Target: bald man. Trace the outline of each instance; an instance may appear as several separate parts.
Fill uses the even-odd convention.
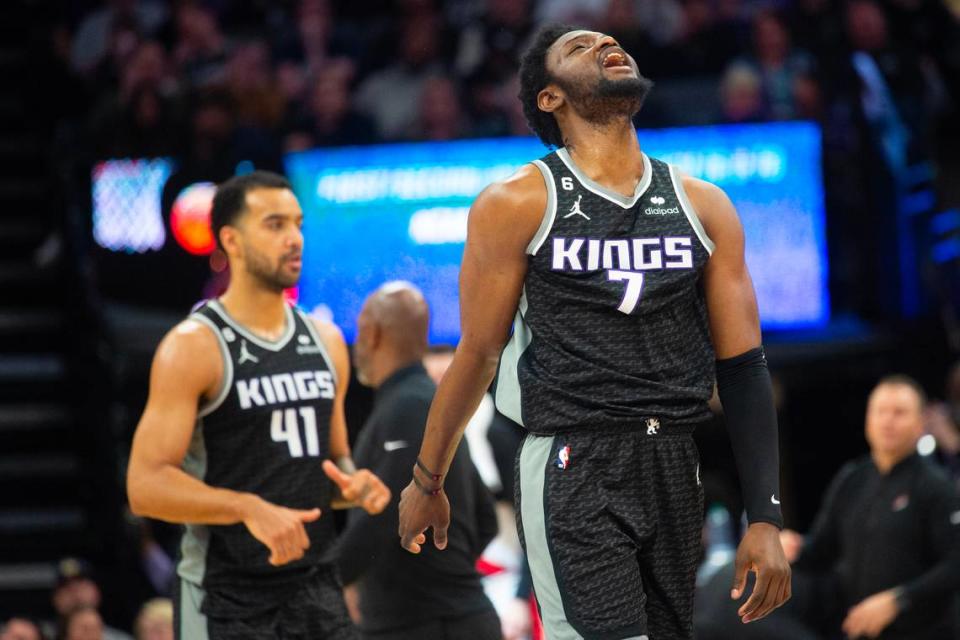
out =
[[[448,548],[443,552],[431,547],[418,557],[405,552],[396,542],[398,511],[394,500],[381,515],[352,514],[338,545],[338,563],[343,581],[358,596],[358,624],[364,637],[370,640],[443,639],[501,640],[501,630],[496,612],[484,592],[474,563],[497,531],[493,502],[474,467],[465,442],[457,449],[444,490],[456,494]],[[429,309],[420,291],[405,281],[384,284],[367,298],[358,320],[358,332],[354,348],[354,362],[359,381],[376,389],[373,411],[361,431],[353,453],[357,464],[370,469],[398,494],[409,481],[409,470],[415,463],[435,386],[422,364],[427,348]]]

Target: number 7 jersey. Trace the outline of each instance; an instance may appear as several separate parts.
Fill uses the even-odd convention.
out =
[[[547,190],[547,207],[540,227],[527,248],[528,267],[512,335],[501,356],[495,393],[497,408],[509,418],[538,434],[591,430],[640,429],[652,418],[665,426],[701,422],[709,418],[708,403],[716,374],[701,275],[714,248],[683,189],[680,175],[674,167],[642,154],[644,171],[632,197],[616,193],[591,180],[577,166],[564,148],[533,162],[543,176]]]
[[[279,568],[268,565],[268,548],[254,538],[242,523],[228,526],[187,525],[182,542],[178,573],[182,578],[209,589],[243,592],[249,586],[265,594],[273,581],[277,586],[308,571],[335,538],[330,510],[333,487],[320,466],[329,455],[330,424],[337,382],[336,373],[324,345],[310,319],[298,309],[287,305],[285,331],[276,342],[258,337],[232,318],[218,300],[209,300],[198,307],[189,318],[206,326],[216,335],[223,367],[222,381],[216,396],[200,406],[193,437],[183,464],[184,470],[211,486],[255,494],[272,503],[295,509],[322,508],[323,514],[319,520],[305,525],[312,544],[302,559]]]

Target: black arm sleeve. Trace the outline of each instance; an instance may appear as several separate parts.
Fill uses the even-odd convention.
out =
[[[758,347],[740,355],[716,362],[718,390],[739,475],[748,522],[767,522],[782,528],[783,523],[779,500],[779,452],[777,420],[770,377],[763,348]]]

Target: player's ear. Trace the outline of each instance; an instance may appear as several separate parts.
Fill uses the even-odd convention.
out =
[[[562,91],[556,86],[551,84],[539,92],[537,98],[538,108],[543,112],[552,113],[564,103],[565,97]]]
[[[219,239],[224,251],[228,256],[233,255],[237,255],[240,250],[241,243],[239,242],[238,231],[236,228],[229,225],[224,225],[219,232]]]

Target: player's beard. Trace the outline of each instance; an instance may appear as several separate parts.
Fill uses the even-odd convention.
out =
[[[568,80],[556,79],[557,84],[563,89],[574,110],[587,121],[597,124],[606,124],[616,119],[625,117],[632,118],[642,107],[645,99],[653,85],[652,81],[638,73],[637,77],[612,80],[602,75],[596,83],[588,80]]]
[[[245,249],[245,261],[246,271],[266,289],[279,293],[297,284],[300,275],[292,276],[284,274],[284,265],[292,256],[285,256],[279,259],[275,267],[267,256],[255,250],[248,245]]]

